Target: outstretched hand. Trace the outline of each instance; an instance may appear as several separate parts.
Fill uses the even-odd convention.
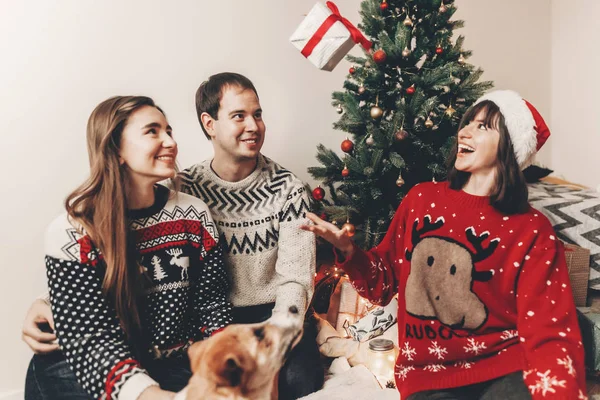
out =
[[[307,213],[307,218],[315,225],[302,225],[301,229],[312,232],[329,242],[335,247],[342,252],[343,255],[347,258],[354,252],[354,246],[352,241],[348,235],[348,233],[345,229],[341,229],[329,222],[323,220],[313,213]]]

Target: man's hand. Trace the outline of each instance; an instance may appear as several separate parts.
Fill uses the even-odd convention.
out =
[[[35,354],[47,354],[59,349],[59,345],[56,342],[56,336],[54,333],[54,323],[50,306],[44,300],[38,299],[31,306],[24,321],[22,331],[22,339],[32,350]],[[40,329],[40,325],[45,325],[49,326],[53,333],[45,332]]]

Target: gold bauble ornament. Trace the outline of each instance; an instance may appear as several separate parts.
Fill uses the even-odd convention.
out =
[[[445,111],[445,113],[448,117],[452,117],[456,111],[450,104]]]
[[[410,56],[411,52],[411,50],[406,47],[405,48],[402,52],[402,56],[406,58],[406,57]]]
[[[459,64],[464,65],[466,62],[466,60],[462,54],[461,54],[458,59],[459,60],[457,60]]]
[[[373,137],[372,134],[365,140],[365,142],[368,146],[372,146],[374,143],[375,142]]]
[[[366,90],[366,89],[364,86],[360,86],[358,89],[358,93],[361,94],[363,94]]]
[[[366,61],[364,65],[366,68],[372,67],[370,66],[372,65],[370,61]]]
[[[401,175],[399,175],[398,179],[396,181],[396,185],[399,187],[403,186],[405,183],[405,182]]]
[[[403,25],[407,27],[412,27],[413,25],[413,23],[409,16],[407,15],[403,22]]]
[[[432,120],[428,117],[424,124],[428,128],[432,128],[434,124]]]
[[[382,117],[383,115],[383,111],[380,107],[376,106],[373,106],[370,111],[370,114],[373,119],[378,119]]]
[[[343,112],[343,107],[342,109],[341,105],[338,105],[337,109],[336,110],[338,114],[342,114]]]
[[[447,11],[447,7],[442,3],[440,7],[439,8],[439,12],[441,13],[445,13]]]
[[[351,237],[355,235],[355,230],[356,232],[355,226],[348,221],[342,226],[342,230],[345,230],[347,234],[347,236]]]

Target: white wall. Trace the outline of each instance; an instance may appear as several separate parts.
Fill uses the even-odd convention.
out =
[[[551,66],[551,128],[553,133],[552,166],[558,173],[571,180],[600,190],[600,125],[598,121],[600,114],[600,52],[595,47],[600,41],[600,29],[598,25],[600,18],[600,3],[596,0],[553,0],[551,10],[552,29],[551,42],[552,49]]]
[[[331,92],[340,89],[349,66],[345,60],[331,73],[318,71],[286,41],[315,0],[275,1],[266,0],[176,1],[145,0],[85,2],[78,0],[33,1],[3,0],[0,15],[0,115],[3,151],[0,166],[5,172],[0,220],[0,261],[4,278],[0,282],[2,362],[0,366],[0,398],[22,388],[25,371],[31,354],[20,340],[21,322],[32,299],[44,290],[45,276],[43,263],[42,234],[47,223],[62,210],[62,199],[86,176],[85,123],[93,107],[108,96],[118,94],[145,94],[153,97],[166,111],[180,146],[180,165],[186,166],[211,156],[211,146],[204,138],[196,120],[193,100],[196,87],[210,74],[226,70],[238,71],[250,77],[258,88],[268,128],[264,152],[310,182],[306,168],[315,164],[316,145],[321,142],[337,150],[345,135],[330,128],[338,116],[330,105]],[[472,61],[487,70],[483,78],[495,80],[499,87],[517,88],[547,116],[550,106],[549,72],[550,32],[549,0],[457,0],[458,17],[466,20],[466,48],[476,51]],[[351,20],[358,21],[359,0],[337,0],[338,7]]]
[[[458,10],[455,17],[465,20],[466,25],[461,33],[465,35],[465,47],[474,51],[471,62],[483,68],[485,72],[482,78],[494,81],[496,89],[510,89],[515,90],[536,107],[549,125],[550,111],[550,35],[551,31],[550,18],[550,0],[507,0],[497,1],[457,0]],[[555,142],[552,137],[537,155],[537,160],[546,164],[551,164],[550,151]]]

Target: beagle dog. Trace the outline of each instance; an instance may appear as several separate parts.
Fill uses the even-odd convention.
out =
[[[293,347],[300,341],[303,331],[303,319],[296,307],[292,306],[285,312],[277,312],[265,322],[254,324],[240,324],[230,325],[209,339],[193,344],[188,351],[192,372],[192,376],[186,388],[177,394],[175,400],[277,400],[278,396],[277,384],[279,371]]]

